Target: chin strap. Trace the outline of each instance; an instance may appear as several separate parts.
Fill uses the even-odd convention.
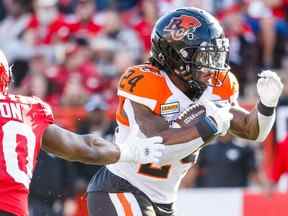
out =
[[[201,81],[194,80],[192,80],[188,82],[189,86],[191,90],[191,92],[193,96],[192,100],[196,100],[200,98],[205,90],[207,88],[205,84],[200,82]]]

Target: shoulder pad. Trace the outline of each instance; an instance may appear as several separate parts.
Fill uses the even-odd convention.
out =
[[[37,115],[40,119],[41,117],[43,121],[45,121],[50,124],[54,123],[54,116],[51,108],[49,104],[40,99],[40,98],[33,96],[34,97],[29,97],[33,100],[32,107],[37,107],[39,108],[34,111],[38,110],[37,111],[38,115]]]
[[[154,110],[157,103],[167,97],[167,95],[170,95],[171,93],[166,84],[165,77],[161,73],[159,69],[148,64],[143,64],[145,65],[140,65],[131,67],[124,73],[120,79],[118,89],[118,95],[122,96],[131,100],[149,107],[150,109]]]
[[[224,80],[222,86],[218,87],[213,87],[213,91],[212,89],[213,94],[218,96],[223,100],[235,100],[238,98],[239,92],[239,83],[237,79],[233,73],[232,72],[228,72],[225,79]]]

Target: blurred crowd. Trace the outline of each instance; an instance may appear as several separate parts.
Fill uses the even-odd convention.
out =
[[[221,22],[230,41],[230,64],[241,85],[241,97],[251,97],[250,85],[254,86],[259,70],[271,68],[281,70],[288,66],[287,48],[288,28],[288,1],[282,0],[220,0],[216,1],[208,0],[127,0],[123,1],[107,0],[3,0],[0,4],[0,47],[7,54],[9,61],[13,63],[14,79],[14,88],[12,92],[38,96],[53,105],[83,105],[92,95],[101,94],[108,103],[108,109],[115,110],[115,88],[118,78],[127,66],[144,62],[149,55],[150,43],[150,36],[153,25],[159,16],[172,9],[183,6],[194,6],[206,9],[214,14]]]
[[[151,31],[157,18],[169,10],[185,6],[196,6],[207,10],[214,14],[220,21],[230,41],[230,63],[232,70],[240,81],[240,99],[245,102],[255,101],[257,73],[264,69],[272,69],[278,71],[285,79],[288,68],[288,0],[145,0],[1,0],[0,5],[0,47],[6,54],[13,67],[14,82],[12,88],[13,93],[27,95],[35,95],[45,100],[54,107],[61,106],[84,106],[88,116],[77,123],[77,131],[81,133],[94,132],[106,137],[112,137],[115,126],[114,115],[117,105],[116,87],[119,77],[128,66],[145,62],[149,56]],[[84,166],[76,163],[72,165],[43,152],[39,158],[40,162],[36,172],[31,194],[31,215],[58,215],[75,216],[75,209],[70,202],[66,202],[67,208],[63,208],[63,199],[84,191],[89,179],[98,167]],[[218,163],[209,160],[215,159],[208,148],[199,159],[200,163],[195,169],[191,178],[182,184],[189,188],[193,185],[213,186],[203,178],[196,181],[193,176],[195,173],[214,175],[215,169],[215,164],[221,164],[223,170],[230,170],[235,172],[235,167],[242,166],[239,178],[225,186],[245,186],[249,184],[246,176],[252,176],[261,184],[257,172],[255,149],[242,148],[229,139],[218,142],[228,142],[230,145],[219,145],[224,159]],[[219,175],[219,181],[213,181],[214,186],[224,186]],[[227,168],[227,161],[232,163],[232,168]],[[242,159],[237,165],[233,162]]]

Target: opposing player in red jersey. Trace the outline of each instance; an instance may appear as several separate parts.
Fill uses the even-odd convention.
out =
[[[29,187],[32,176],[33,170],[37,161],[37,157],[40,149],[41,148],[66,160],[77,161],[90,164],[105,164],[114,163],[118,161],[127,162],[139,162],[143,163],[152,162],[156,162],[161,155],[163,148],[161,137],[155,137],[144,139],[137,138],[135,134],[130,136],[123,145],[119,147],[93,134],[83,135],[78,135],[53,124],[54,120],[52,112],[48,104],[35,97],[28,97],[17,95],[7,94],[8,85],[11,79],[11,73],[5,55],[0,50],[0,216],[8,215],[17,216],[24,216],[28,215],[28,199]]]

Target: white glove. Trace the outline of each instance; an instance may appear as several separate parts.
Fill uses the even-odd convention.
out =
[[[220,136],[225,136],[230,127],[230,123],[233,118],[233,117],[232,113],[229,112],[229,108],[227,107],[218,107],[212,102],[206,99],[202,98],[200,98],[199,103],[206,107],[206,115],[212,117],[215,122],[216,122],[217,128],[217,134],[220,134]]]
[[[261,101],[265,106],[270,107],[276,107],[280,96],[282,92],[283,88],[283,84],[280,79],[280,78],[276,73],[269,70],[264,71],[258,75],[260,77],[257,82],[257,91]]]
[[[119,161],[122,162],[134,162],[143,164],[150,163],[159,163],[161,157],[165,149],[165,147],[162,143],[163,143],[163,138],[159,136],[147,138],[141,138],[137,137],[137,132],[133,131],[127,138],[124,143],[118,145],[120,149],[121,152]]]

